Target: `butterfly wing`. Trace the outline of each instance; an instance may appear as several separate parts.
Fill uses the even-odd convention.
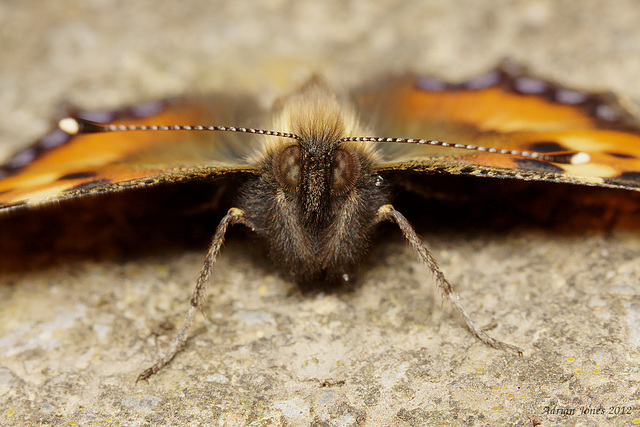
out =
[[[259,143],[259,139],[251,135],[244,136],[225,132],[178,132],[164,131],[85,134],[70,136],[59,130],[55,130],[30,147],[16,154],[0,170],[0,214],[19,207],[27,207],[89,195],[157,185],[163,183],[206,178],[210,179],[234,173],[256,172],[245,160]],[[221,96],[203,98],[183,98],[150,103],[112,112],[78,113],[74,116],[101,123],[136,124],[191,125],[253,123],[260,114],[251,100]]]
[[[436,79],[411,76],[383,82],[356,92],[354,98],[364,118],[369,120],[380,136],[433,139],[456,143],[524,151],[552,152],[583,151],[591,155],[591,161],[582,165],[569,165],[512,156],[411,144],[384,144],[380,147],[385,159],[378,167],[378,171],[399,170],[575,183],[595,186],[640,189],[640,133],[638,123],[613,97],[570,90],[506,66],[482,76],[459,84],[450,84]],[[0,170],[0,213],[19,207],[27,207],[87,195],[196,179],[213,178],[234,173],[257,172],[245,159],[261,144],[258,138],[229,133],[156,131],[152,132],[105,133],[70,136],[55,130],[30,147],[16,154]],[[140,105],[114,112],[79,113],[78,117],[102,123],[184,125],[223,124],[251,126],[261,114],[251,100],[218,96],[203,98],[186,98]]]
[[[408,170],[432,173],[475,175],[543,181],[564,182],[587,185],[640,190],[640,128],[632,115],[611,95],[585,93],[564,88],[505,66],[477,78],[458,84],[451,84],[437,79],[409,76],[357,91],[354,98],[364,117],[373,122],[380,136],[428,139],[502,149],[548,153],[581,151],[590,154],[591,161],[583,165],[561,164],[515,156],[412,144],[380,144],[385,159],[378,170]]]

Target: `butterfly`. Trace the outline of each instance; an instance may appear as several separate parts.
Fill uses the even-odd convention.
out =
[[[389,177],[396,174],[471,176],[527,181],[542,181],[636,191],[640,189],[640,128],[634,116],[613,96],[575,91],[536,77],[514,64],[507,63],[483,75],[457,84],[415,75],[383,78],[340,97],[321,78],[313,78],[299,90],[278,100],[270,111],[264,111],[251,99],[222,95],[177,98],[143,104],[108,112],[78,112],[60,122],[59,128],[13,156],[0,169],[0,216],[16,215],[36,207],[105,194],[201,180],[215,182],[224,177],[242,182],[234,202],[215,230],[184,321],[168,351],[137,378],[145,380],[167,365],[187,342],[189,329],[204,303],[204,292],[230,225],[242,224],[266,240],[273,261],[295,281],[327,283],[344,279],[365,256],[377,224],[386,221],[394,222],[433,275],[438,288],[461,316],[472,334],[491,347],[522,355],[522,349],[491,337],[470,317],[439,266],[408,220],[392,204],[393,189]]]

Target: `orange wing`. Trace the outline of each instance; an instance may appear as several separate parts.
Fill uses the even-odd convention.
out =
[[[636,120],[611,96],[573,91],[504,67],[485,75],[459,84],[450,84],[437,79],[413,77],[385,81],[370,88],[355,92],[354,99],[365,121],[369,121],[381,136],[430,139],[489,147],[544,152],[585,151],[591,156],[591,161],[582,165],[567,165],[520,157],[410,144],[380,144],[385,161],[376,167],[378,171],[409,170],[418,172],[472,175],[569,183],[640,190],[640,128]],[[170,132],[140,132],[88,134],[70,137],[60,131],[55,131],[13,157],[0,170],[0,214],[18,207],[27,207],[82,196],[194,179],[211,178],[233,173],[258,173],[245,159],[262,143],[256,136],[230,133]],[[262,114],[249,99],[218,96],[206,98],[187,98],[146,104],[110,113],[79,113],[78,117],[103,123],[133,124],[254,126]]]
[[[450,84],[433,78],[407,77],[356,92],[355,98],[363,113],[383,136],[429,139],[503,149],[549,153],[580,151],[588,153],[592,161],[581,165],[561,164],[519,157],[445,148],[404,144],[387,144],[380,147],[387,159],[378,170],[409,170],[425,172],[476,175],[559,182],[640,190],[640,127],[636,119],[611,95],[586,93],[567,89],[516,70],[504,67],[477,78],[458,84]]]
[[[155,185],[165,182],[175,182],[206,177],[212,178],[226,174],[241,172],[256,172],[244,160],[259,142],[258,138],[226,133],[206,132],[147,132],[101,133],[69,136],[57,129],[40,140],[34,145],[16,154],[4,166],[0,166],[0,213],[18,207],[27,207],[87,195]],[[258,114],[250,101],[218,97],[208,98],[188,98],[148,103],[115,112],[78,113],[78,117],[102,123],[199,125],[228,123],[232,124],[254,122]],[[241,116],[240,111],[246,113],[246,117]]]

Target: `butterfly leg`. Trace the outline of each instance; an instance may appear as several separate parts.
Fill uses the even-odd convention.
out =
[[[459,296],[455,294],[452,286],[447,280],[433,257],[421,240],[408,220],[398,211],[392,205],[388,204],[379,208],[376,217],[376,222],[380,222],[386,220],[394,222],[398,225],[404,236],[418,253],[428,268],[432,273],[436,279],[436,283],[443,296],[448,299],[456,310],[462,317],[470,331],[480,340],[487,345],[494,348],[522,355],[523,353],[519,347],[499,341],[490,336],[485,332],[481,328],[471,317],[459,300]]]
[[[218,226],[210,244],[206,257],[190,301],[190,306],[183,323],[169,349],[166,354],[159,359],[154,365],[140,373],[136,381],[146,380],[171,362],[171,361],[184,345],[187,340],[189,330],[194,320],[197,311],[202,309],[205,298],[206,283],[211,274],[212,268],[220,252],[227,229],[230,225],[237,224],[242,224],[254,230],[253,224],[246,218],[245,214],[241,209],[235,208],[231,208],[222,220]]]

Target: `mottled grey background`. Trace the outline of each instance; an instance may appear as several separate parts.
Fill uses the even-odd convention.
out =
[[[420,230],[476,320],[496,336],[525,348],[524,359],[489,349],[472,338],[447,304],[442,305],[419,261],[394,230],[386,227],[353,291],[299,294],[241,232],[232,235],[214,272],[204,321],[199,317],[192,338],[170,367],[146,383],[134,383],[137,373],[152,363],[158,350],[165,347],[172,333],[152,336],[161,321],[181,321],[205,248],[65,258],[40,268],[16,268],[0,273],[0,419],[1,425],[316,425],[339,426],[366,425],[628,425],[640,417],[639,390],[640,301],[636,295],[640,278],[640,236],[626,231],[580,231],[568,233],[525,227],[502,233],[440,233],[436,223]],[[266,103],[319,73],[337,87],[347,88],[383,74],[410,70],[456,80],[483,72],[505,57],[521,62],[541,75],[578,88],[612,91],[640,101],[640,6],[636,0],[418,1],[291,1],[251,2],[199,1],[168,2],[103,0],[42,2],[20,0],[0,3],[0,160],[48,131],[64,101],[88,108],[108,108],[187,92],[228,91],[253,93]],[[633,407],[624,415],[580,415],[582,407]],[[576,415],[546,415],[545,407],[576,408]],[[46,258],[55,245],[32,256]]]

